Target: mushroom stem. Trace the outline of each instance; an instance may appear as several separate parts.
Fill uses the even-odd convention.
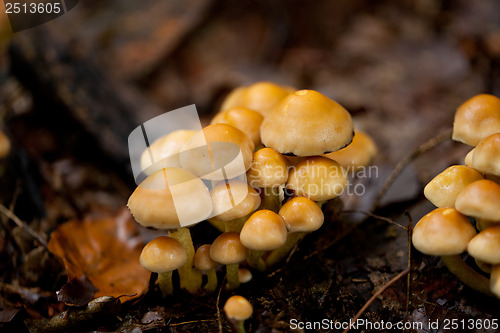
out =
[[[244,224],[248,218],[248,216],[243,216],[245,217],[237,218],[232,220],[226,221],[224,223],[225,232],[241,232],[241,230]]]
[[[260,188],[261,198],[261,205],[259,206],[259,210],[270,210],[276,213],[280,210],[281,204],[279,193],[279,188],[274,188],[270,187],[268,188]]]
[[[460,255],[451,255],[449,256],[441,256],[441,258],[444,263],[450,271],[452,273],[460,280],[466,285],[472,289],[487,295],[492,295],[490,289],[490,283],[489,279],[477,272],[464,262]]]
[[[304,232],[295,232],[293,233],[289,233],[287,237],[286,243],[281,247],[271,252],[266,259],[265,263],[269,267],[273,266],[280,262],[283,258],[289,254],[293,247],[305,237],[306,233]]]
[[[222,233],[225,232],[225,222],[223,221],[219,221],[212,218],[208,220],[209,223],[218,230]]]
[[[216,290],[217,286],[217,281],[218,283],[217,276],[214,268],[206,271],[208,281],[204,287],[204,288],[208,294],[210,294],[214,292]]]
[[[262,258],[263,253],[264,255],[264,251],[250,250],[249,253],[249,257],[248,255],[247,261],[250,267],[254,268],[260,271],[264,271],[266,268],[266,264],[264,260]]]
[[[168,272],[158,273],[158,279],[159,287],[163,297],[165,297],[173,294],[172,274],[172,270]]]
[[[227,279],[227,289],[232,290],[238,288],[240,284],[239,279],[238,273],[239,263],[234,263],[236,264],[228,264],[226,265]]]
[[[183,246],[186,251],[188,259],[184,265],[178,269],[179,273],[180,281],[180,288],[187,290],[191,294],[195,294],[199,292],[202,282],[202,276],[201,272],[193,268],[195,251],[192,241],[190,232],[188,228],[181,227],[174,231],[170,231],[169,233],[171,237],[179,241]]]
[[[243,320],[229,319],[228,320],[231,325],[231,328],[234,333],[246,333],[245,327],[244,326],[244,322]]]

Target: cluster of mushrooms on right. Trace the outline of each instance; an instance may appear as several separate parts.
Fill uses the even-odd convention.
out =
[[[426,215],[415,225],[412,239],[414,247],[421,252],[428,255],[440,256],[448,269],[464,283],[474,290],[500,298],[500,98],[487,94],[481,94],[471,98],[459,106],[455,114],[452,139],[474,147],[465,157],[464,165],[450,166],[429,182],[424,189],[424,195],[437,208]],[[465,251],[475,260],[476,265],[469,265],[462,256]]]

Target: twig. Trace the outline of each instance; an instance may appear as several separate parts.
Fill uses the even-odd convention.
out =
[[[393,224],[401,228],[406,230],[408,228],[396,222],[391,219],[378,215],[371,213],[373,212],[369,212],[358,210],[345,210],[347,211],[343,211],[339,214],[358,213],[360,213],[366,215],[375,219],[387,222],[391,224]]]
[[[48,249],[47,241],[39,234],[32,229],[30,227],[27,223],[18,218],[13,212],[1,204],[0,205],[0,213],[4,214],[6,216],[13,221],[16,225],[24,230],[37,241],[45,248]]]
[[[220,302],[220,297],[222,289],[225,283],[226,278],[224,278],[220,287],[219,290],[216,302],[217,316],[218,324],[220,333],[223,333],[222,321],[221,317],[219,304]]]
[[[217,320],[215,319],[207,319],[203,320],[196,320],[183,322],[179,323],[169,324],[170,327],[180,326],[194,323],[207,322],[213,322]]]
[[[407,276],[407,280],[406,301],[406,306],[404,319],[405,323],[408,319],[409,313],[410,297],[412,273],[412,258],[411,254],[412,250],[412,241],[413,225],[413,221],[411,215],[407,210],[405,214],[408,218],[407,232],[408,234],[408,264],[407,268],[409,272]]]
[[[405,270],[400,273],[391,280],[381,287],[380,290],[375,293],[365,304],[351,320],[350,322],[356,322],[366,310],[374,301],[377,297],[381,295],[385,290],[402,277],[409,273],[409,269],[407,267]],[[342,332],[345,333],[349,332],[350,328],[348,327]]]
[[[388,190],[395,180],[397,178],[407,165],[411,163],[414,159],[435,147],[445,141],[451,138],[452,129],[448,129],[427,141],[423,143],[419,146],[412,152],[401,160],[400,160],[384,183],[383,187],[378,194],[370,210],[373,213],[378,207],[381,201]]]

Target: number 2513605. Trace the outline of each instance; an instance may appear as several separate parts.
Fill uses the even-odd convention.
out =
[[[53,3],[49,2],[38,2],[24,3],[7,2],[5,5],[5,12],[8,14],[57,14],[62,12],[61,2],[57,2]]]

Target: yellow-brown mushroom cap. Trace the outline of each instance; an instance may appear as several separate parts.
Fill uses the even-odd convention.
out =
[[[466,217],[453,208],[437,208],[426,215],[416,224],[413,232],[412,241],[415,248],[422,253],[429,255],[441,256],[456,255],[465,251],[470,240],[475,236],[476,232],[474,228],[470,223]]]
[[[452,136],[453,140],[459,141],[471,146],[475,146],[484,138],[492,134],[500,132],[500,99],[495,96],[487,94],[480,94],[471,98],[459,106],[455,114]]]
[[[247,173],[247,182],[254,187],[278,187],[284,184],[288,178],[288,161],[278,152],[271,148],[263,148],[254,153],[254,159],[251,167]]]
[[[372,138],[364,132],[355,129],[355,133],[352,142],[346,147],[334,152],[323,155],[323,156],[336,161],[344,168],[352,168],[356,171],[369,165],[377,153],[377,148]]]
[[[490,277],[490,289],[495,296],[499,298],[500,298],[500,265],[494,265],[492,269]]]
[[[267,115],[261,125],[261,140],[264,145],[275,149],[283,154],[292,154],[298,156],[305,156],[320,155],[344,148],[353,140],[353,124],[349,112],[336,102],[313,90],[299,90],[287,96],[273,108],[272,112]]]
[[[163,168],[172,167],[181,167],[179,159],[179,153],[182,147],[197,131],[192,130],[177,130],[156,140],[142,153],[140,161],[141,165],[141,169],[145,171],[147,175],[149,175]]]
[[[204,245],[200,246],[197,250],[195,254],[194,260],[194,264],[195,268],[201,271],[207,271],[216,268],[219,264],[211,259],[210,254],[210,249],[211,245],[207,244]]]
[[[306,196],[312,200],[317,201],[329,200],[342,194],[346,187],[348,181],[346,173],[337,162],[321,156],[315,156],[313,157],[308,157],[292,168],[289,174],[289,178],[286,184],[286,188],[294,191],[298,195]]]
[[[135,190],[129,198],[127,205],[135,219],[138,223],[146,227],[151,227],[159,229],[176,229],[182,226],[188,226],[199,222],[209,217],[212,211],[212,200],[209,192],[202,180],[187,170],[172,167],[160,170],[147,177]]]
[[[220,112],[212,119],[211,124],[221,123],[228,124],[240,130],[248,136],[253,142],[256,148],[261,144],[260,133],[260,127],[263,120],[263,116],[259,113],[250,109],[242,107],[236,107]]]
[[[242,321],[246,320],[252,316],[253,312],[253,308],[246,298],[238,295],[234,295],[229,298],[226,302],[223,309],[226,314],[226,316],[230,319],[238,321]]]
[[[500,264],[500,225],[494,226],[484,229],[473,238],[471,240],[468,245],[467,250],[470,255],[476,259],[486,263],[495,265]]]
[[[500,221],[500,212],[499,208],[500,198],[500,185],[490,180],[483,179],[472,183],[465,187],[459,195],[456,200],[455,206],[457,210],[463,214],[474,217],[494,221]]]
[[[471,150],[470,150],[467,154],[464,159],[464,164],[467,166],[472,168],[472,160],[475,148]]]
[[[496,133],[487,137],[480,141],[474,150],[472,157],[472,166],[477,170],[483,173],[493,175],[500,176],[500,133]]]
[[[458,196],[466,186],[478,180],[483,179],[483,176],[478,172],[472,168],[461,165],[454,165],[446,169],[429,182],[424,189],[424,194],[427,199],[437,207],[455,207],[455,201]]]
[[[266,116],[276,104],[289,94],[296,90],[293,87],[281,86],[270,82],[262,81],[263,82],[258,82],[246,87],[239,87],[232,91],[225,99],[221,107],[221,111],[223,111],[235,107],[245,107],[256,111],[260,113],[264,116]]]
[[[140,262],[142,266],[150,272],[163,273],[173,271],[184,265],[187,260],[187,254],[181,243],[175,239],[167,236],[160,236],[149,242],[143,249],[140,256]]]
[[[259,210],[250,216],[248,220],[245,223],[240,234],[240,240],[244,246],[250,249],[258,251],[268,251],[276,249],[284,245],[286,241],[287,233],[286,226],[281,216],[269,210]]]
[[[228,221],[243,217],[249,214],[257,209],[261,203],[261,199],[258,193],[250,186],[247,183],[234,179],[227,182],[222,181],[215,185],[211,192],[214,210],[213,211],[214,219],[220,221]]]
[[[284,220],[290,233],[295,232],[311,232],[320,228],[324,221],[324,215],[317,203],[303,196],[299,196],[291,199],[282,206],[278,213]]]
[[[224,265],[235,264],[246,260],[248,254],[248,250],[243,245],[240,240],[240,234],[236,232],[227,232],[220,235],[215,239],[210,248],[210,256],[214,261]]]
[[[225,124],[212,124],[199,131],[188,140],[181,150],[180,155],[180,162],[183,168],[191,171],[203,179],[216,180],[231,179],[239,176],[243,174],[251,167],[254,145],[247,135],[235,127]]]

